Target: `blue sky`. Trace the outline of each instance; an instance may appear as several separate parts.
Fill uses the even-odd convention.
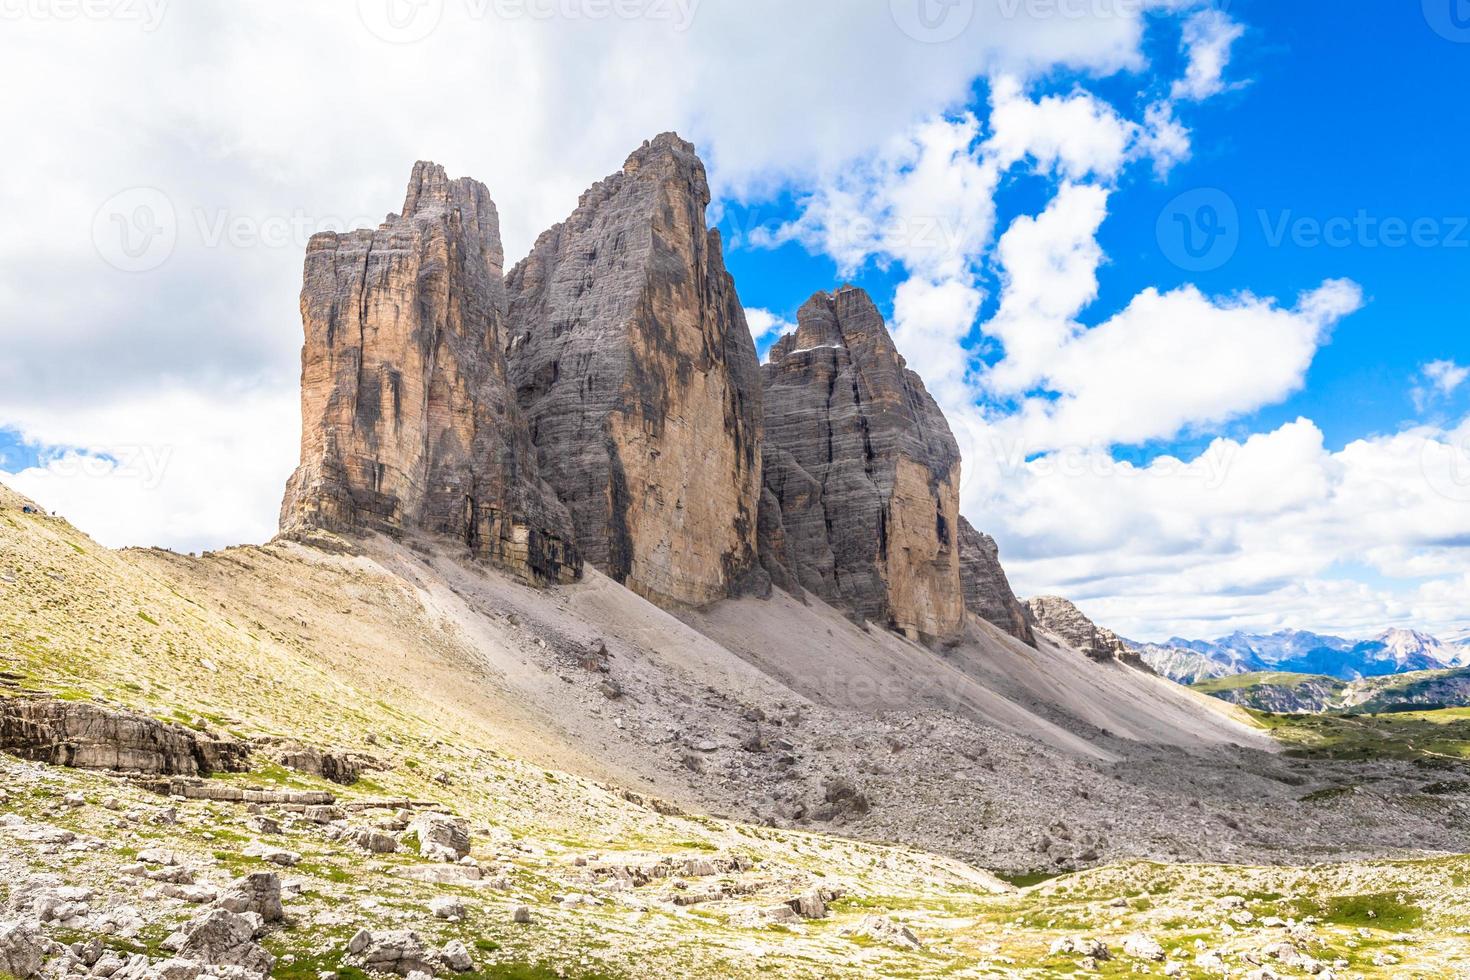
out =
[[[1396,430],[1416,414],[1413,377],[1427,360],[1470,356],[1470,187],[1463,170],[1470,151],[1469,46],[1446,43],[1409,4],[1380,4],[1268,3],[1235,0],[1226,9],[1247,28],[1231,67],[1234,88],[1193,109],[1189,121],[1197,136],[1193,156],[1162,181],[1144,170],[1124,180],[1099,239],[1109,257],[1089,320],[1117,310],[1146,285],[1170,288],[1192,282],[1213,293],[1242,290],[1286,298],[1323,279],[1347,276],[1367,292],[1366,306],[1341,322],[1315,357],[1301,392],[1236,420],[1224,430],[1248,434],[1305,416],[1320,424],[1333,450],[1363,436]],[[1180,270],[1159,247],[1156,218],[1180,194],[1198,188],[1222,189],[1238,206],[1240,245],[1229,262],[1206,272]],[[777,249],[735,249],[728,258],[746,303],[791,318],[817,282],[842,280],[833,261],[791,242]],[[1281,221],[1357,219],[1361,211],[1372,221],[1433,219],[1436,246],[1383,246],[1381,235],[1352,233],[1342,247],[1276,240]],[[1152,72],[1122,73],[1093,87],[1120,105],[1136,102],[1140,89],[1178,68],[1177,30],[1162,29],[1152,38]],[[1120,458],[1146,459],[1160,452],[1195,452],[1210,434],[1118,448]],[[890,316],[897,273],[870,265],[851,280],[869,289]],[[1002,215],[1023,213],[1045,202],[1023,178],[1000,199]],[[789,198],[759,205],[759,221],[781,221],[795,213]],[[1470,384],[1435,406],[1442,412],[1462,414],[1470,399]],[[1080,79],[1062,71],[1037,89],[1068,92]],[[983,310],[992,312],[998,299],[992,294]],[[980,84],[973,106],[986,98]]]
[[[406,22],[377,16],[380,0],[341,5],[203,0],[188,5],[104,0],[82,18],[56,19],[34,4],[0,34],[0,80],[37,95],[0,104],[0,126],[11,136],[0,258],[0,477],[67,515],[104,543],[195,550],[269,538],[297,451],[300,258],[312,230],[370,225],[396,206],[413,160],[432,159],[491,188],[512,261],[642,140],[670,128],[695,141],[707,163],[730,270],[765,347],[811,293],[851,280],[872,292],[904,353],[943,407],[966,456],[962,508],[995,537],[1019,593],[1069,595],[1096,619],[1140,640],[1293,627],[1365,636],[1390,626],[1463,630],[1470,587],[1470,227],[1463,163],[1470,134],[1470,31],[1450,16],[1464,0],[1391,3],[1239,0],[805,0],[645,0],[613,20],[567,0],[550,19],[502,19],[494,5],[425,0]],[[162,229],[141,255],[120,247],[119,228]],[[1300,237],[1338,226],[1347,236],[1334,246]],[[1380,236],[1413,229],[1422,241],[1390,248]],[[434,99],[400,79],[438,78]]]

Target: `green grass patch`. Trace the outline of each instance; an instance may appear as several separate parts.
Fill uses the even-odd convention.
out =
[[[138,611],[137,617],[147,623],[156,627],[160,625],[159,622],[147,613],[143,611]]]

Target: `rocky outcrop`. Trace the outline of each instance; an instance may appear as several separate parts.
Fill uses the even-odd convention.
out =
[[[143,773],[153,775],[199,776],[217,772],[246,771],[249,749],[245,744],[161,721],[133,712],[109,709],[93,703],[45,698],[0,698],[0,750],[36,762],[76,768]]]
[[[965,608],[1025,643],[1034,646],[1035,640],[1025,608],[1014,594],[998,557],[998,547],[993,538],[976,530],[963,516],[959,520],[960,573]]]
[[[1027,599],[1026,608],[1033,624],[1094,660],[1103,661],[1117,660],[1147,670],[1137,654],[1114,632],[1093,623],[1070,601],[1064,598],[1047,596]]]
[[[666,133],[632,153],[621,171],[589,188],[570,217],[541,236],[530,255],[509,273],[510,329],[507,354],[511,378],[539,455],[540,470],[569,509],[583,556],[616,580],[656,601],[700,605],[766,585],[756,554],[761,430],[759,366],[741,305],[723,263],[720,237],[704,223],[709,193],[704,169],[691,144]]]
[[[851,287],[812,297],[799,311],[797,330],[775,344],[763,369],[766,433],[764,468],[767,512],[761,516],[763,556],[775,579],[783,575],[860,622],[866,620],[930,641],[955,637],[963,625],[964,597],[961,589],[958,496],[960,461],[957,445],[939,408],[898,353],[879,312],[865,292]]]
[[[302,355],[302,447],[300,467],[288,482],[280,523],[286,534],[317,528],[339,531],[374,529],[392,534],[414,529],[450,535],[466,543],[474,553],[536,582],[571,581],[581,573],[568,514],[538,475],[534,447],[510,391],[502,348],[502,328],[507,306],[497,211],[484,185],[467,179],[450,180],[440,166],[416,163],[402,211],[375,229],[313,235],[308,247],[301,304],[306,337]]]

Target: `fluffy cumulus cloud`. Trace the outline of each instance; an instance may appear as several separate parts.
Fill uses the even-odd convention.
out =
[[[1464,550],[1470,524],[1470,420],[1454,429],[1418,427],[1329,450],[1317,425],[1302,419],[1242,440],[1220,438],[1190,461],[1163,456],[1140,466],[1118,461],[1104,449],[1077,450],[1014,463],[986,501],[1008,532],[1008,569],[1021,586],[1059,588],[1123,632],[1144,639],[1164,639],[1172,635],[1212,637],[1236,628],[1269,630],[1290,627],[1372,634],[1388,624],[1406,622],[1446,632],[1463,623]]]
[[[759,348],[772,343],[795,329],[796,324],[780,317],[768,310],[760,308],[745,308],[744,313],[753,339]]]
[[[943,6],[937,21],[914,3],[654,0],[621,4],[451,2],[393,6],[395,0],[338,4],[205,1],[97,6],[112,15],[60,19],[33,5],[0,35],[0,76],[33,97],[0,100],[0,124],[11,140],[0,237],[0,424],[31,444],[40,462],[4,478],[111,544],[161,544],[187,550],[268,538],[297,447],[298,295],[302,251],[312,231],[374,224],[398,205],[411,162],[424,157],[486,182],[497,200],[512,261],[643,139],[672,128],[700,143],[718,203],[736,206],[795,199],[798,215],[741,243],[798,243],[851,274],[876,266],[891,273],[895,340],[944,407],[966,454],[965,510],[1000,539],[1018,587],[1075,594],[1093,614],[1142,637],[1239,625],[1369,629],[1399,621],[1434,627],[1464,613],[1470,424],[1426,423],[1331,450],[1308,419],[1253,435],[1219,436],[1201,453],[1120,463],[1121,449],[1184,433],[1200,439],[1296,391],[1334,324],[1364,301],[1352,282],[1299,283],[1300,297],[1147,289],[1113,309],[1095,309],[1108,260],[1097,240],[1117,188],[1135,171],[1164,175],[1191,155],[1190,107],[1238,84],[1228,66],[1244,29],[1215,6],[1189,0],[1099,6],[1100,17],[1054,17],[1046,6],[987,0]],[[1091,79],[1147,70],[1146,33],[1178,29],[1185,60],[1178,80],[1151,88],[1136,109],[1102,99]],[[1445,406],[1470,373],[1447,360],[1426,365],[1417,381],[1427,403]],[[1018,175],[1049,189],[1042,206],[1000,222],[996,196]],[[746,310],[753,336],[766,345],[792,326],[769,309]]]

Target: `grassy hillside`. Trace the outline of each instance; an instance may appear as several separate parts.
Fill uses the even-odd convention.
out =
[[[1308,757],[1338,760],[1421,759],[1470,760],[1470,708],[1451,708],[1420,712],[1400,712],[1378,715],[1349,713],[1314,715],[1295,715],[1253,712],[1263,725],[1288,746],[1291,753]]]
[[[1312,956],[1366,977],[1450,977],[1470,969],[1470,858],[1272,868],[1134,863],[1056,877],[1017,891],[985,872],[919,850],[678,813],[654,800],[517,759],[472,700],[445,705],[418,695],[404,679],[421,667],[412,648],[404,647],[394,673],[375,669],[372,683],[256,619],[231,611],[204,574],[175,574],[193,559],[104,550],[61,520],[20,513],[0,488],[0,657],[0,697],[35,691],[106,702],[243,737],[277,735],[373,755],[383,766],[347,789],[270,764],[218,779],[264,788],[285,786],[332,791],[360,825],[392,811],[393,800],[420,801],[463,816],[473,830],[472,855],[494,883],[437,885],[411,876],[425,867],[413,853],[371,854],[285,811],[160,798],[119,777],[23,763],[0,754],[0,873],[0,907],[51,875],[95,890],[102,907],[136,906],[147,921],[137,935],[104,939],[112,950],[160,955],[161,941],[199,909],[124,871],[147,849],[165,847],[210,886],[255,870],[277,870],[260,848],[293,851],[286,923],[266,937],[281,977],[362,976],[341,964],[347,939],[358,928],[412,928],[433,944],[462,939],[477,960],[469,978],[791,977],[795,978],[1122,975],[1161,966],[1122,952],[1127,935],[1151,935],[1186,976],[1207,976],[1209,955],[1240,969],[1294,923],[1293,941]],[[312,557],[342,572],[345,585],[297,615],[310,626],[339,615],[357,623],[400,619],[431,644],[435,629],[396,584],[346,554]],[[746,871],[678,871],[649,884],[614,889],[594,868],[667,861],[690,868],[706,858],[740,859]],[[778,923],[752,916],[816,888],[839,894],[827,918]],[[305,578],[316,573],[294,548],[274,546],[215,555],[212,567],[276,562]],[[1087,937],[1103,941],[1113,958],[1090,963],[1055,944]],[[920,944],[911,947],[872,927],[873,915],[911,930]],[[465,903],[463,919],[440,919],[428,903],[449,896]],[[1294,737],[1286,721],[1262,717],[1281,737]],[[69,833],[82,845],[59,852],[53,841]],[[511,921],[518,905],[531,911],[530,924]],[[261,817],[280,820],[281,832],[263,831]],[[1427,720],[1438,732],[1459,734],[1459,727]]]
[[[1215,695],[1221,692],[1240,690],[1263,686],[1294,688],[1310,683],[1346,687],[1346,682],[1322,675],[1318,675],[1278,672],[1253,672],[1203,680],[1191,685],[1195,690],[1206,694]]]

